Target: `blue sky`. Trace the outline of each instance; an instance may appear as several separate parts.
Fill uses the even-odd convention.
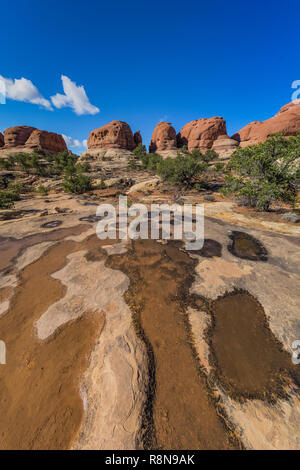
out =
[[[299,30],[300,4],[296,1],[277,2],[264,0],[250,2],[213,0],[209,2],[193,1],[115,1],[111,2],[64,0],[56,1],[16,0],[12,3],[0,0],[2,16],[0,35],[2,45],[0,75],[6,79],[19,79],[23,77],[31,82],[53,110],[49,110],[43,105],[8,99],[5,105],[0,105],[0,132],[9,126],[25,124],[67,135],[82,142],[91,130],[115,119],[127,121],[134,131],[140,130],[147,145],[155,126],[159,120],[171,121],[177,132],[187,122],[202,117],[223,116],[227,123],[227,130],[230,135],[251,121],[265,119],[275,114],[280,107],[291,100],[291,83],[300,78],[299,61]],[[80,111],[95,113],[78,115],[71,107],[65,107],[69,98],[58,96],[55,107],[49,98],[58,94],[63,95],[62,75],[78,85],[83,85],[91,107]],[[83,147],[73,148],[79,154]]]

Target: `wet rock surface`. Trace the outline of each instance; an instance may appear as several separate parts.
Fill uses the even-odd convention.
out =
[[[222,253],[222,245],[218,242],[214,240],[210,239],[205,239],[204,242],[203,247],[199,250],[193,250],[193,254],[196,254],[203,257],[210,258],[215,257],[213,256],[220,257],[221,257]]]
[[[0,427],[2,448],[61,448],[88,449],[185,448],[189,445],[204,448],[294,449],[299,447],[300,408],[297,366],[293,367],[291,344],[300,337],[299,311],[300,265],[298,224],[266,222],[260,218],[248,218],[234,211],[228,203],[212,202],[205,204],[205,241],[202,253],[192,253],[172,241],[111,241],[104,247],[95,236],[95,207],[83,204],[93,200],[73,196],[52,195],[47,204],[43,198],[24,200],[16,203],[16,210],[29,211],[26,218],[2,221],[0,245],[0,332],[9,346],[13,367],[7,367],[2,385],[3,423]],[[268,263],[233,255],[227,248],[229,237],[235,232],[246,233],[267,250]],[[50,214],[43,219],[46,223],[56,221],[55,210],[71,209],[62,213],[63,228],[42,228],[39,214],[46,207]],[[140,193],[140,201],[167,201],[168,195]],[[250,249],[251,256],[258,257],[257,242]],[[249,255],[249,246],[241,244],[241,253]],[[41,394],[23,393],[27,388],[40,390]],[[114,203],[114,199],[102,199]]]
[[[266,248],[262,244],[262,243],[247,233],[238,231],[233,231],[229,237],[232,241],[232,243],[228,245],[228,250],[234,255],[240,258],[255,261],[268,261],[268,256]]]
[[[212,327],[206,332],[211,348],[211,361],[216,374],[224,389],[225,393],[236,400],[259,399],[275,403],[278,399],[287,397],[286,388],[290,380],[294,379],[299,387],[300,383],[300,371],[292,362],[289,354],[285,351],[270,329],[263,309],[256,299],[247,292],[240,291],[229,294],[215,300],[210,307],[213,318]]]
[[[41,228],[55,228],[61,225],[62,225],[62,221],[56,220],[48,222],[47,222],[41,225]]]

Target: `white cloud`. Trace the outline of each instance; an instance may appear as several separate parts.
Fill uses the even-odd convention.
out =
[[[87,147],[87,140],[85,140],[81,141],[77,139],[73,139],[72,137],[62,134],[63,137],[65,141],[67,146],[70,147]]]
[[[53,109],[49,100],[45,99],[40,93],[34,84],[29,80],[25,78],[18,79],[14,79],[6,78],[0,75],[1,88],[4,92],[5,98],[7,98],[18,101],[26,102],[34,104],[39,105],[49,110]]]
[[[75,82],[71,81],[67,76],[62,75],[61,77],[64,91],[64,95],[58,93],[51,97],[51,101],[56,108],[71,107],[77,115],[89,114],[93,115],[99,113],[100,109],[90,103],[85,91],[84,86],[77,86]]]

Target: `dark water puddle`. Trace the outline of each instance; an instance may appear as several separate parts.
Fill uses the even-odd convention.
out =
[[[57,241],[61,240],[66,237],[74,235],[78,235],[89,229],[89,225],[85,224],[82,224],[74,227],[64,228],[47,232],[41,232],[18,239],[11,237],[4,238],[0,236],[0,271],[1,271],[10,267],[16,257],[22,253],[25,249],[34,245],[40,243],[51,241]]]
[[[268,254],[266,249],[261,242],[257,240],[253,237],[247,233],[238,231],[232,231],[232,234],[228,237],[231,239],[231,243],[228,245],[228,249],[233,255],[243,259],[251,260],[256,261],[267,261],[268,257]]]
[[[61,225],[62,225],[62,221],[56,220],[48,222],[47,222],[41,225],[41,228],[55,228]]]
[[[91,216],[87,216],[79,218],[79,221],[83,221],[92,223],[97,222],[103,219],[103,217],[102,216],[90,215]]]
[[[205,239],[204,242],[202,249],[198,250],[194,250],[193,249],[192,254],[196,254],[201,256],[204,257],[210,258],[215,257],[221,257],[222,253],[222,245],[218,242],[212,239]]]
[[[162,245],[152,240],[138,240],[132,243],[132,247],[126,254],[109,256],[107,263],[109,267],[120,270],[127,274],[130,280],[130,286],[125,295],[125,299],[131,309],[136,332],[145,343],[148,353],[150,384],[143,422],[145,449],[234,449],[238,444],[224,414],[213,397],[201,371],[197,356],[192,346],[191,334],[186,309],[189,304],[189,290],[193,281],[193,273],[197,262],[181,249],[183,244],[172,240],[166,245]]]
[[[212,326],[207,332],[207,337],[211,350],[211,362],[214,368],[217,378],[228,395],[237,400],[242,401],[246,399],[260,399],[275,402],[278,398],[286,397],[285,386],[293,380],[298,384],[300,383],[300,371],[294,366],[288,353],[283,350],[282,346],[270,329],[263,308],[254,297],[244,291],[238,291],[221,297],[211,304]]]

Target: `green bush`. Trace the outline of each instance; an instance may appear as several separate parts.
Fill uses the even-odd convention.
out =
[[[192,186],[197,178],[202,174],[206,172],[208,167],[207,164],[201,161],[197,153],[185,155],[180,154],[175,158],[170,158],[162,159],[157,165],[157,171],[160,176],[162,176],[163,180],[178,184],[183,186],[188,187]]]
[[[300,134],[286,139],[282,134],[275,134],[268,139],[263,143],[243,148],[238,148],[232,155],[231,160],[227,167],[231,173],[226,176],[225,185],[222,191],[225,194],[235,194],[238,199],[242,199],[245,203],[260,210],[269,210],[270,206],[273,201],[280,201],[294,205],[297,200],[297,188],[299,184],[300,171],[299,169],[300,147]]]
[[[146,148],[146,146],[142,144],[139,144],[133,151],[134,156],[140,159],[147,153]]]
[[[69,193],[80,194],[90,191],[92,188],[91,181],[89,177],[80,172],[75,173],[73,174],[65,174],[62,186],[65,191]]]
[[[0,209],[8,209],[13,207],[14,206],[14,202],[20,200],[20,196],[18,192],[17,191],[9,190],[0,190]]]
[[[75,166],[79,169],[79,171],[86,173],[90,172],[91,170],[91,165],[87,162],[81,162],[83,163],[79,163]]]
[[[134,158],[130,158],[128,161],[128,165],[127,163],[128,168],[133,169],[131,170],[136,170],[141,168],[141,166],[138,161]]]
[[[37,189],[37,191],[40,195],[45,196],[47,196],[49,193],[50,189],[47,187],[41,184],[40,184]]]
[[[214,150],[212,149],[208,149],[202,156],[202,160],[208,163],[214,161],[218,159],[219,157],[218,153]]]
[[[12,169],[14,165],[12,160],[7,158],[0,158],[0,168],[4,170],[10,170]]]
[[[163,160],[161,156],[159,154],[153,153],[147,153],[143,155],[141,159],[142,163],[142,167],[150,171],[157,171],[158,164]]]
[[[225,171],[225,163],[223,162],[218,162],[216,163],[215,163],[213,167],[213,171],[217,173],[220,173]]]

